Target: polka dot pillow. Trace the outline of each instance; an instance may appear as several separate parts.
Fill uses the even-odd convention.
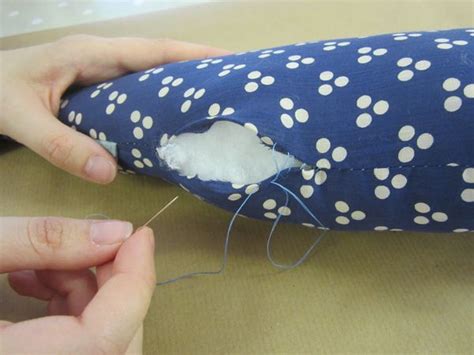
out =
[[[159,177],[179,185],[211,203],[233,212],[251,217],[314,226],[325,229],[460,232],[474,230],[474,29],[387,34],[368,37],[300,43],[276,48],[238,53],[223,57],[169,64],[129,75],[70,93],[62,100],[60,120],[95,139],[116,143],[119,162],[124,170]],[[286,169],[275,176],[254,184],[240,185],[219,181],[203,181],[195,177],[185,177],[164,166],[156,151],[171,138],[185,132],[204,132],[217,120],[231,121],[254,131],[265,145],[280,152],[291,154],[305,165]]]

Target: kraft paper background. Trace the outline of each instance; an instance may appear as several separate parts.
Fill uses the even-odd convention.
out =
[[[271,227],[269,223],[239,218],[232,235],[228,268],[224,275],[196,278],[157,288],[145,324],[144,353],[204,354],[209,353],[416,353],[473,353],[474,315],[474,239],[472,233],[454,234],[428,234],[375,232],[359,233],[330,232],[309,261],[293,271],[281,272],[271,267],[265,256],[266,237]],[[48,42],[69,34],[86,33],[104,36],[131,36],[166,37],[209,44],[238,51],[311,40],[384,33],[474,26],[473,3],[469,1],[446,1],[295,1],[277,2],[255,1],[223,2],[172,10],[98,23],[28,34],[1,39],[1,48],[6,49]],[[221,262],[225,233],[231,215],[200,201],[184,191],[159,180],[142,176],[119,176],[111,186],[103,187],[84,182],[50,165],[27,149],[0,143],[0,215],[58,215],[81,218],[93,213],[103,213],[113,218],[126,219],[139,226],[175,195],[181,198],[152,225],[156,235],[156,265],[159,280],[164,280],[189,271],[217,269]],[[45,314],[43,303],[15,295],[2,275],[0,279],[0,319],[21,320]],[[314,237],[315,230],[302,227],[279,225],[274,245],[276,256],[288,262],[299,256]]]

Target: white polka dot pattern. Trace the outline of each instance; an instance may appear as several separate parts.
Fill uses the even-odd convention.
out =
[[[62,122],[96,140],[116,143],[121,169],[160,177],[182,186],[200,198],[234,212],[246,201],[239,214],[272,221],[279,220],[315,228],[352,230],[468,232],[474,230],[474,140],[474,78],[470,58],[474,57],[474,29],[401,32],[384,35],[298,43],[276,48],[250,50],[221,57],[204,58],[157,66],[68,93],[59,102],[59,117]],[[235,122],[244,128],[264,149],[294,156],[297,161],[295,165],[263,180],[237,184],[233,181],[200,181],[196,174],[185,176],[167,166],[157,148],[174,141],[175,136],[184,133],[200,133],[221,120]],[[248,155],[254,154],[243,144],[236,147]],[[247,169],[260,169],[257,165]]]

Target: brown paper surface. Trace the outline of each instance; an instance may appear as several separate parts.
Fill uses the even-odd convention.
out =
[[[196,278],[157,288],[145,324],[144,353],[204,354],[209,353],[416,353],[473,353],[474,240],[472,234],[430,234],[370,232],[362,233],[330,232],[309,261],[295,270],[284,272],[273,269],[265,257],[266,237],[271,227],[269,223],[239,218],[232,233],[228,267],[224,275]],[[270,2],[258,1],[217,3],[165,11],[128,18],[47,31],[1,39],[1,48],[6,49],[48,42],[68,34],[86,33],[104,36],[131,36],[164,37],[204,43],[237,51],[310,40],[384,33],[474,26],[473,3],[469,1],[446,1],[382,1]],[[157,179],[141,176],[120,176],[108,187],[92,185],[61,171],[26,149],[0,143],[0,215],[58,215],[81,218],[94,213],[103,213],[113,218],[130,220],[138,227],[174,196],[179,195],[180,199],[152,224],[156,235],[156,266],[159,281],[191,271],[217,269],[221,263],[225,233],[231,215],[199,200],[182,190]],[[300,255],[315,236],[315,230],[297,226],[279,225],[275,240],[275,254],[280,260],[289,262]],[[0,319],[22,320],[44,314],[43,303],[14,295],[3,274],[0,278]]]

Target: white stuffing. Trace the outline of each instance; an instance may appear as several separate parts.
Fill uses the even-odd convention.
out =
[[[208,130],[202,133],[186,133],[173,137],[164,145],[157,149],[158,155],[170,169],[178,171],[183,176],[195,176],[204,181],[222,181],[237,184],[246,184],[257,183],[274,175],[280,170],[292,167],[301,167],[302,163],[290,155],[280,153],[263,144],[255,132],[238,124],[228,121],[217,121]]]

